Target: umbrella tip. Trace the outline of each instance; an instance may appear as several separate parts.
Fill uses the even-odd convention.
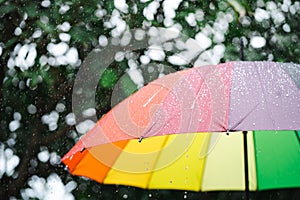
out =
[[[229,135],[230,130],[228,128],[226,131],[226,135]]]
[[[143,135],[142,137],[141,135],[138,141],[140,143],[141,143],[143,139]]]
[[[84,146],[80,151],[80,153],[83,153],[84,152],[86,148]]]

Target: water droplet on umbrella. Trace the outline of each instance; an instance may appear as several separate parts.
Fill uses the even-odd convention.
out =
[[[254,127],[256,125],[254,121],[252,124]]]
[[[186,186],[188,183],[188,178],[186,176],[185,181]]]
[[[261,150],[256,151],[259,153],[261,153]]]

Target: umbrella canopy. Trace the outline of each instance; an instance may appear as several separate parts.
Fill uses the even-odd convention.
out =
[[[113,184],[123,184],[146,188],[181,189],[198,191],[223,190],[245,190],[244,166],[249,169],[249,190],[294,187],[300,187],[300,145],[299,134],[295,130],[300,130],[300,65],[288,63],[260,62],[231,62],[218,65],[197,67],[167,75],[150,83],[123,101],[101,118],[93,128],[66,154],[62,160],[69,168],[72,174],[88,177],[102,183]],[[238,132],[231,133],[230,131],[247,131],[254,130],[247,135],[248,141],[246,156],[243,149],[243,135]],[[247,155],[248,164],[244,162]]]

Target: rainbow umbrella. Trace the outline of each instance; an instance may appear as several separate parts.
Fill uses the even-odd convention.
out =
[[[87,177],[105,184],[120,184],[152,189],[173,189],[199,191],[230,190],[260,190],[282,188],[300,188],[300,133],[294,130],[300,130],[300,65],[289,63],[261,62],[230,62],[225,64],[197,67],[167,75],[150,83],[121,102],[99,120],[96,124],[62,159],[63,163],[67,165],[72,174]]]

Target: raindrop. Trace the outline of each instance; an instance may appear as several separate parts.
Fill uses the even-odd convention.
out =
[[[18,156],[14,155],[8,159],[7,162],[6,174],[9,176],[12,176],[14,172],[15,167],[19,164],[20,160],[20,158]],[[6,154],[6,151],[5,152]]]
[[[42,16],[41,15],[40,20],[43,24],[48,24],[49,20],[50,19],[46,16]]]
[[[262,152],[261,151],[259,148],[257,151],[258,154]]]
[[[283,30],[286,32],[290,32],[291,30],[289,25],[288,24],[284,24],[283,26]]]
[[[127,199],[128,197],[127,193],[126,195],[125,193],[123,196],[124,199]]]
[[[69,48],[68,44],[65,43],[65,42],[61,42],[57,44],[51,43],[48,44],[47,47],[48,52],[55,56],[59,56],[65,54]]]
[[[104,9],[99,8],[94,12],[96,13],[94,13],[96,17],[100,18],[104,18],[102,17],[105,16],[107,13],[108,12]]]
[[[69,64],[74,65],[78,66],[77,65],[79,60],[78,59],[78,52],[76,48],[72,47],[73,48],[70,48],[68,52],[67,52],[65,56],[66,56],[66,60],[67,59]]]
[[[261,48],[265,46],[266,45],[266,41],[264,37],[259,36],[255,36],[253,37],[252,37],[250,41],[250,45],[254,48]]]
[[[42,34],[42,30],[41,29],[37,29],[37,31],[36,29],[32,36],[34,38],[39,38]]]
[[[165,54],[163,50],[160,46],[152,46],[152,48],[150,48],[147,52],[147,56],[149,56],[152,60],[159,61],[163,60],[165,58]]]
[[[293,5],[289,7],[289,10],[292,15],[295,15],[296,13],[296,7]]]
[[[129,44],[131,40],[132,36],[130,32],[125,32],[127,33],[124,33],[123,37],[121,39],[120,44],[123,46],[125,46]]]
[[[129,59],[131,60],[128,60],[128,65],[130,68],[131,69],[136,69],[138,67],[136,63],[133,59]]]
[[[82,122],[81,122],[76,126],[76,130],[80,133],[83,134],[87,132],[89,130],[94,126],[95,122],[94,122],[91,120],[86,120]]]
[[[8,146],[12,147],[13,146],[15,145],[16,141],[12,138],[8,139],[7,142]]]
[[[41,6],[46,8],[50,6],[51,2],[49,0],[45,0],[41,2]]]
[[[17,27],[14,32],[15,35],[17,36],[21,35],[22,31],[23,30],[19,27]]]
[[[69,42],[71,38],[71,36],[69,34],[65,33],[60,33],[59,36],[60,40],[64,42]]]
[[[28,113],[33,114],[35,114],[37,111],[37,109],[35,105],[31,104],[27,107],[27,109]]]
[[[82,112],[83,116],[87,118],[87,117],[91,117],[95,115],[96,115],[96,111],[95,108],[89,108],[87,109]]]
[[[151,73],[154,72],[155,68],[153,66],[149,66],[147,70],[149,72],[147,73]]]
[[[256,125],[254,121],[252,124],[254,127]]]
[[[143,54],[140,58],[141,63],[144,64],[148,64],[150,62],[150,58],[148,56],[144,55]]]
[[[61,14],[65,14],[70,8],[70,6],[68,5],[61,5],[60,9],[59,10],[60,15]]]
[[[47,124],[50,122],[50,119],[48,115],[43,115],[41,119],[42,121],[42,123]]]
[[[115,56],[115,60],[118,62],[120,62],[124,60],[124,56],[125,56],[124,52],[120,51],[116,53]]]
[[[148,196],[149,196],[150,199],[152,196],[151,192]]]
[[[50,122],[48,125],[49,130],[52,131],[56,130],[58,127],[57,123],[55,122]]]
[[[5,157],[8,159],[10,159],[13,155],[13,151],[9,148],[7,148],[4,153],[5,153]]]
[[[38,166],[38,163],[36,159],[31,159],[30,162],[31,167],[35,168],[36,167]]]
[[[17,120],[13,120],[15,121],[11,121],[9,125],[9,130],[12,132],[16,130],[20,127],[20,122]]]
[[[111,40],[111,44],[115,46],[118,46],[120,43],[120,39],[118,38],[112,38]]]
[[[43,66],[47,64],[48,58],[44,55],[42,55],[39,60],[41,66]],[[47,71],[47,68],[45,68],[45,71]]]
[[[100,36],[99,37],[98,41],[100,46],[104,47],[107,46],[108,42],[108,40],[106,36],[102,35]]]
[[[59,112],[63,112],[65,110],[66,106],[62,103],[58,103],[56,106],[56,111]]]
[[[49,151],[47,150],[45,150],[39,153],[38,152],[38,156],[37,154],[39,160],[44,163],[48,161],[50,157]]]
[[[15,121],[16,120],[20,121],[21,119],[21,114],[18,112],[14,112],[14,113],[13,117]]]
[[[49,116],[49,117],[51,121],[51,122],[55,122],[55,124],[58,120],[59,116],[58,112],[54,111],[52,111]]]
[[[137,31],[136,29],[134,36],[136,40],[142,40],[145,36],[146,34],[144,30],[138,29]]]
[[[71,125],[75,125],[76,123],[75,118],[75,114],[73,113],[69,113],[65,118],[66,123],[71,126]]]
[[[55,165],[59,163],[61,158],[58,156],[56,152],[52,152],[50,155],[50,163],[51,165]]]
[[[65,32],[68,32],[71,28],[71,26],[69,22],[64,22],[64,23],[57,26],[57,28]]]

